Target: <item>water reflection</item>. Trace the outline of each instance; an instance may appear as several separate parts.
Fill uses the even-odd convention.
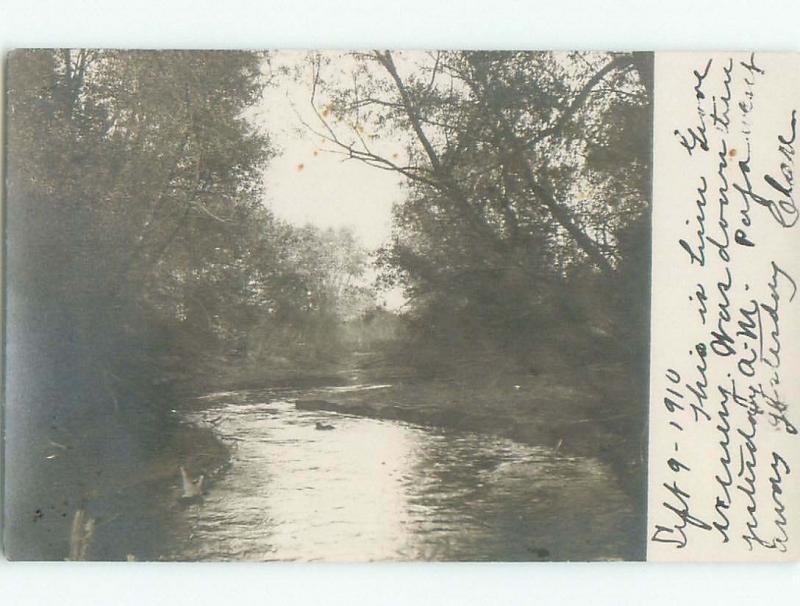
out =
[[[559,456],[548,450],[478,434],[436,430],[400,423],[295,409],[289,392],[252,391],[211,395],[212,409],[189,418],[196,423],[212,417],[220,437],[234,445],[233,466],[210,489],[204,501],[185,510],[187,529],[172,557],[179,559],[219,560],[234,559],[368,560],[383,559],[468,560],[610,559],[634,555],[636,548],[635,524],[628,502],[600,462]],[[333,432],[314,429],[316,422],[335,425]]]

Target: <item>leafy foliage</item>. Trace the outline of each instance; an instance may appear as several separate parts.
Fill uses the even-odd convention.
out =
[[[143,428],[148,418],[160,423],[173,398],[170,388],[202,374],[222,360],[263,357],[280,350],[282,356],[299,349],[314,351],[336,345],[335,324],[344,316],[366,259],[352,234],[295,228],[276,220],[263,205],[263,169],[271,154],[268,138],[244,117],[267,83],[262,73],[264,53],[224,52],[59,50],[14,52],[9,62],[9,282],[14,285],[9,307],[19,321],[11,326],[15,336],[29,323],[28,343],[36,343],[38,372],[49,374],[66,416],[109,409],[132,415]]]
[[[646,325],[630,326],[630,319],[646,316],[646,268],[648,264],[651,56],[634,54],[448,51],[417,55],[376,51],[355,54],[352,81],[331,76],[322,57],[313,58],[318,124],[310,126],[343,156],[403,175],[408,188],[407,200],[396,207],[393,240],[379,255],[385,285],[401,284],[410,300],[409,315],[417,322],[419,336],[432,338],[441,344],[490,341],[502,350],[535,350],[542,341],[549,341],[552,349],[564,339],[590,354],[604,342],[611,355],[642,352]],[[398,138],[406,144],[405,154],[390,153],[377,142]],[[637,347],[624,341],[637,334]]]

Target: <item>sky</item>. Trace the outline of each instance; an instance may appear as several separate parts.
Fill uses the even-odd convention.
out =
[[[392,204],[402,200],[403,192],[399,175],[369,167],[356,160],[343,161],[342,156],[324,151],[331,148],[303,125],[301,119],[316,127],[320,126],[310,104],[312,88],[312,70],[305,62],[305,52],[281,52],[271,58],[272,70],[282,66],[301,69],[301,79],[296,81],[288,75],[278,76],[277,85],[268,89],[254,114],[256,122],[266,129],[278,154],[270,162],[265,174],[266,202],[278,217],[296,225],[312,224],[321,228],[350,226],[365,247],[374,249],[385,243],[390,234]]]
[[[278,74],[251,115],[252,120],[267,132],[277,154],[270,161],[264,175],[266,204],[277,217],[297,226],[313,225],[324,229],[350,227],[363,246],[372,252],[388,242],[391,232],[392,205],[403,200],[402,178],[397,174],[370,167],[357,160],[343,160],[342,155],[330,153],[331,145],[309,130],[307,124],[319,129],[321,125],[312,108],[313,73],[304,51],[282,51],[271,55],[270,68],[275,75],[283,67],[300,75],[296,78],[287,74]],[[378,294],[378,302],[393,310],[401,308],[407,301],[399,288]],[[352,60],[338,53],[331,53],[336,60],[325,73],[328,78],[346,74]],[[390,153],[406,154],[400,141],[378,141],[377,145]],[[372,283],[377,276],[376,270],[370,269],[364,276],[365,283]]]

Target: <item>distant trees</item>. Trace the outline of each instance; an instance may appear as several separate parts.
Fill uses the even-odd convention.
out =
[[[282,225],[278,233],[272,236],[281,251],[277,257],[263,267],[271,268],[271,275],[263,276],[261,291],[264,297],[260,307],[260,319],[255,323],[245,323],[240,327],[248,333],[243,352],[255,363],[268,361],[270,356],[285,358],[301,357],[295,361],[300,367],[339,352],[341,344],[343,322],[362,315],[375,305],[375,293],[364,278],[369,260],[366,252],[358,242],[352,231],[346,228],[323,230],[310,225],[300,228]]]
[[[528,348],[544,337],[590,339],[591,334],[617,340],[624,350],[632,334],[641,342],[647,328],[630,330],[631,318],[646,307],[649,225],[651,56],[644,54],[446,51],[421,55],[375,51],[351,55],[356,65],[345,78],[326,75],[326,55],[313,57],[315,121],[307,125],[327,141],[330,150],[379,169],[396,172],[408,185],[408,199],[396,208],[393,241],[381,254],[385,280],[403,285],[425,334],[436,335],[441,341],[490,335],[494,341]],[[392,138],[405,147],[399,151],[385,145]]]

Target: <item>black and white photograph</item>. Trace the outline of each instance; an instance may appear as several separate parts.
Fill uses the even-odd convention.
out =
[[[651,161],[653,53],[422,51],[291,52],[58,49],[12,51],[7,59],[7,358],[5,546],[11,560],[457,560],[461,561],[638,560],[645,556]]]

